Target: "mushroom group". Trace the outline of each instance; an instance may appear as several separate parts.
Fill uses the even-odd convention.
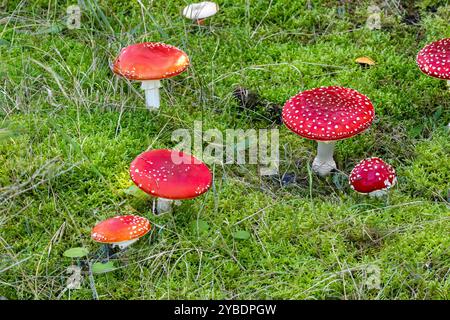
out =
[[[353,89],[339,86],[329,86],[305,90],[288,99],[285,103],[282,112],[282,119],[287,128],[304,139],[317,141],[317,154],[312,162],[312,170],[320,176],[327,176],[338,168],[333,156],[337,141],[351,138],[363,132],[370,127],[375,117],[374,106],[368,97]],[[173,201],[191,199],[201,196],[209,190],[213,182],[213,176],[207,165],[193,156],[176,150],[156,149],[143,152],[134,158],[129,167],[129,175],[136,186],[149,195],[156,198],[156,213],[160,214],[172,211]],[[186,70],[190,63],[188,55],[178,47],[158,42],[145,42],[130,45],[122,49],[112,65],[112,69],[114,73],[129,80],[141,82],[141,87],[145,92],[145,102],[148,109],[152,110],[160,108],[160,81],[178,75]],[[395,169],[379,157],[371,157],[360,161],[353,169],[348,177],[349,186],[358,193],[376,197],[384,196],[397,182]],[[152,227],[148,219],[135,215],[120,215],[102,221],[94,226],[90,237],[95,241],[124,249],[148,233]],[[432,77],[447,80],[450,88],[450,37],[427,44],[417,55],[416,62],[422,72]],[[188,5],[183,9],[182,15],[200,25],[207,18],[217,13],[220,7],[213,2],[206,1]],[[248,92],[239,87],[235,94],[243,105],[249,105]],[[368,57],[360,57],[354,61],[364,66],[375,65],[375,61]],[[295,177],[288,178],[294,181]]]

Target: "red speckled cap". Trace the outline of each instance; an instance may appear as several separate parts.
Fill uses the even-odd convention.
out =
[[[417,64],[422,72],[430,76],[441,79],[450,80],[450,38],[445,38],[447,39],[442,39],[427,45],[422,49],[419,52],[416,58]]]
[[[189,64],[189,59],[186,53],[176,47],[162,43],[152,42],[148,42],[131,45],[122,49],[113,66],[113,72],[117,74],[125,77],[131,80],[158,80],[175,76],[185,71]]]
[[[169,199],[178,200],[194,198],[204,193],[210,188],[212,181],[212,175],[208,167],[199,160],[192,156],[181,152],[164,149],[159,149],[145,152],[136,157],[131,164],[130,169],[130,174],[131,178],[136,185],[145,192],[153,196]]]
[[[396,174],[394,168],[381,159],[373,156],[372,158],[364,159],[355,166],[349,177],[350,186],[356,191],[362,193],[369,193],[381,190],[386,190],[393,186],[396,182]]]
[[[304,91],[289,99],[284,105],[282,114],[283,120],[286,125],[290,130],[303,137],[308,139],[320,141],[330,141],[343,139],[351,137],[363,131],[369,127],[374,118],[374,107],[369,99],[355,90],[347,88],[334,86],[313,89]]]
[[[122,216],[117,216],[103,221],[97,224],[92,230],[91,236],[94,241],[102,243],[109,243],[114,244],[139,238],[148,233],[151,228],[149,221],[146,218],[134,215],[126,215]]]

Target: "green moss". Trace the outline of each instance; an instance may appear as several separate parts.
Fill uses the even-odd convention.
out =
[[[99,220],[123,213],[138,213],[152,220],[153,233],[113,259],[118,270],[94,277],[100,299],[236,298],[423,299],[448,299],[448,234],[450,174],[450,136],[443,128],[450,120],[450,96],[443,81],[425,76],[415,66],[415,55],[425,43],[448,35],[448,5],[443,1],[419,1],[421,20],[417,25],[406,25],[392,8],[383,13],[383,29],[372,32],[363,28],[370,0],[347,6],[345,16],[338,15],[335,1],[313,1],[313,10],[306,10],[306,1],[273,2],[270,7],[261,2],[219,1],[220,12],[199,28],[179,15],[182,4],[172,1],[154,1],[144,10],[138,2],[99,1],[82,10],[82,29],[35,34],[53,23],[63,23],[66,5],[50,1],[8,1],[5,11],[24,18],[1,26],[0,63],[2,134],[0,138],[0,202],[0,296],[16,299],[92,299],[92,293],[86,276],[80,290],[65,291],[68,265],[81,263],[62,256],[63,251],[80,245],[90,249],[92,262],[102,259],[101,247],[90,240],[90,229]],[[310,175],[308,169],[317,146],[280,126],[281,172],[296,172],[299,183],[286,187],[269,179],[260,179],[254,166],[215,166],[215,187],[202,197],[181,203],[173,215],[153,216],[151,199],[134,197],[122,191],[132,185],[127,168],[134,157],[147,148],[170,148],[176,144],[170,138],[174,129],[185,128],[192,130],[194,121],[202,120],[204,128],[263,128],[268,124],[255,114],[237,115],[237,104],[231,93],[237,84],[257,91],[263,98],[280,105],[300,90],[327,85],[340,85],[354,88],[370,97],[376,107],[376,121],[365,133],[337,144],[335,159],[345,175],[362,158],[379,155],[396,167],[400,181],[386,199],[372,199],[356,194],[344,184]],[[113,75],[109,67],[120,48],[137,41],[163,41],[183,48],[192,60],[188,71],[163,83],[161,111],[153,114],[146,111],[139,83],[129,83]],[[380,268],[380,290],[367,287],[367,266]],[[361,69],[353,60],[360,56],[369,56],[377,62],[371,69]],[[207,233],[196,234],[191,226],[198,218],[209,224]],[[233,239],[233,232],[246,229],[252,236],[245,240]],[[437,12],[429,11],[430,6],[437,6]]]

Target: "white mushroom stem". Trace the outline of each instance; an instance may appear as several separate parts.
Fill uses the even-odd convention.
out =
[[[138,240],[138,238],[137,238],[135,239],[134,239],[126,241],[115,243],[112,244],[113,249],[116,245],[117,246],[122,250],[129,246]]]
[[[173,203],[174,201],[170,199],[160,198],[157,199],[156,210],[157,214],[161,214],[170,212],[172,211]]]
[[[387,194],[387,190],[385,189],[381,189],[383,190],[378,190],[370,192],[369,195],[370,197],[374,197],[376,198],[385,196]]]
[[[141,89],[145,90],[145,95],[146,105],[149,110],[151,110],[158,109],[160,105],[160,99],[159,88],[161,87],[160,80],[144,80],[146,81],[142,81]]]
[[[447,80],[447,85],[449,92],[450,90],[450,80]],[[450,129],[450,123],[447,125],[448,129]]]
[[[321,176],[325,176],[331,173],[332,170],[336,169],[336,164],[333,158],[333,154],[336,143],[335,141],[326,142],[318,141],[317,155],[314,160],[312,166],[313,171]]]

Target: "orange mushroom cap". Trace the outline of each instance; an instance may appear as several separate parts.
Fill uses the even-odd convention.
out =
[[[151,226],[147,218],[134,215],[125,215],[123,216],[118,216],[104,220],[96,225],[92,230],[91,237],[94,241],[102,243],[109,243],[113,244],[136,239],[140,238],[150,231]]]
[[[113,72],[126,78],[132,80],[158,80],[172,77],[184,72],[189,65],[189,59],[186,53],[174,46],[162,43],[154,42],[147,42],[132,45],[123,48],[113,64]]]

